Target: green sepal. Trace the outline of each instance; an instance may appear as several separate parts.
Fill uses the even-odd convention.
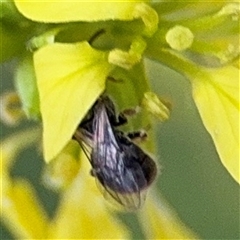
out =
[[[33,60],[31,55],[26,55],[26,56],[22,58],[16,71],[15,78],[15,84],[19,95],[22,102],[22,107],[26,114],[28,118],[34,119],[38,119],[40,117],[39,102],[39,96],[36,82],[36,78],[33,64]]]

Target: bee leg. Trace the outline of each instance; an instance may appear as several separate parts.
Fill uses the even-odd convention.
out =
[[[126,109],[119,113],[121,114],[118,115],[117,122],[113,123],[113,124],[115,127],[123,125],[127,123],[128,122],[127,117],[130,117],[135,115],[139,113],[140,109],[141,108],[137,106],[136,108],[132,108]]]
[[[120,113],[117,118],[117,121],[116,121],[112,123],[114,127],[116,127],[126,124],[128,121],[125,115],[121,113]]]
[[[147,134],[145,130],[141,130],[139,131],[131,132],[126,135],[133,141],[136,142],[140,142],[146,140],[147,136]]]

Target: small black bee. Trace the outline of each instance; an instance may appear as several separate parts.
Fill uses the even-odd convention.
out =
[[[130,133],[127,135],[123,132],[117,129],[118,126],[127,122],[126,117],[122,114],[117,115],[114,104],[108,96],[101,96],[96,102],[85,118],[78,127],[73,138],[78,141],[81,146],[83,146],[82,141],[91,148],[90,154],[87,154],[92,167],[91,173],[97,180],[106,195],[111,197],[127,209],[137,209],[141,207],[144,202],[146,194],[146,190],[156,177],[157,171],[156,163],[139,147],[131,140],[130,136],[132,137],[138,135],[138,133]]]

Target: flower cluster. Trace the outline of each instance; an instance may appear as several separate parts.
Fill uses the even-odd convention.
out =
[[[149,115],[152,114],[162,121],[168,119],[170,110],[168,104],[157,97],[150,88],[144,69],[144,59],[148,58],[159,62],[182,74],[190,81],[192,88],[192,95],[204,125],[212,138],[223,165],[235,180],[239,183],[239,57],[240,53],[239,38],[239,22],[240,8],[239,4],[222,1],[211,3],[196,1],[191,3],[184,1],[175,3],[139,1],[98,1],[94,3],[85,1],[23,1],[17,0],[13,2],[9,0],[2,3],[1,26],[2,47],[1,62],[6,61],[14,57],[19,59],[15,75],[16,88],[22,105],[21,110],[13,111],[4,104],[4,112],[22,120],[23,111],[28,118],[41,121],[43,128],[43,156],[48,165],[44,174],[45,181],[62,192],[60,206],[54,218],[50,220],[42,208],[31,185],[27,181],[10,179],[10,169],[18,153],[34,142],[38,142],[39,129],[32,129],[5,140],[1,145],[2,168],[1,175],[3,197],[2,216],[4,221],[17,238],[46,239],[72,238],[85,239],[130,239],[130,231],[116,216],[116,211],[106,208],[93,180],[88,173],[90,168],[83,154],[71,139],[77,127],[95,101],[104,91],[113,96],[121,109],[140,104],[144,113],[135,121],[130,124],[132,128],[149,125]],[[138,214],[139,223],[148,239],[193,239],[194,235],[184,227],[160,196],[154,192],[150,195],[145,206]],[[149,148],[154,149],[153,144],[150,140]]]

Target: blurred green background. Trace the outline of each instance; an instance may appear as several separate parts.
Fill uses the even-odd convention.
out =
[[[162,172],[158,179],[156,184],[158,188],[175,210],[184,223],[203,239],[240,239],[240,234],[239,213],[240,209],[239,202],[239,186],[230,176],[221,163],[210,136],[205,129],[200,118],[191,96],[191,87],[188,81],[177,73],[161,65],[151,61],[146,61],[146,72],[151,82],[152,88],[155,92],[169,100],[172,104],[172,110],[170,119],[162,124],[156,123],[158,153],[156,157],[162,169]],[[39,197],[48,212],[50,217],[53,215],[58,203],[58,195],[49,190],[45,189],[40,180],[42,167],[43,165],[39,154],[33,149],[28,149],[22,153],[11,172],[13,176],[23,176],[31,179],[34,183],[38,192]],[[13,89],[12,79],[14,62],[2,65],[1,92]],[[2,139],[8,135],[28,126],[29,122],[18,127],[10,128],[1,124],[1,137]],[[1,226],[1,239],[13,239],[12,235],[2,223]],[[137,231],[137,225],[133,225],[136,239],[142,238],[142,233]],[[127,214],[130,219],[135,217]]]

